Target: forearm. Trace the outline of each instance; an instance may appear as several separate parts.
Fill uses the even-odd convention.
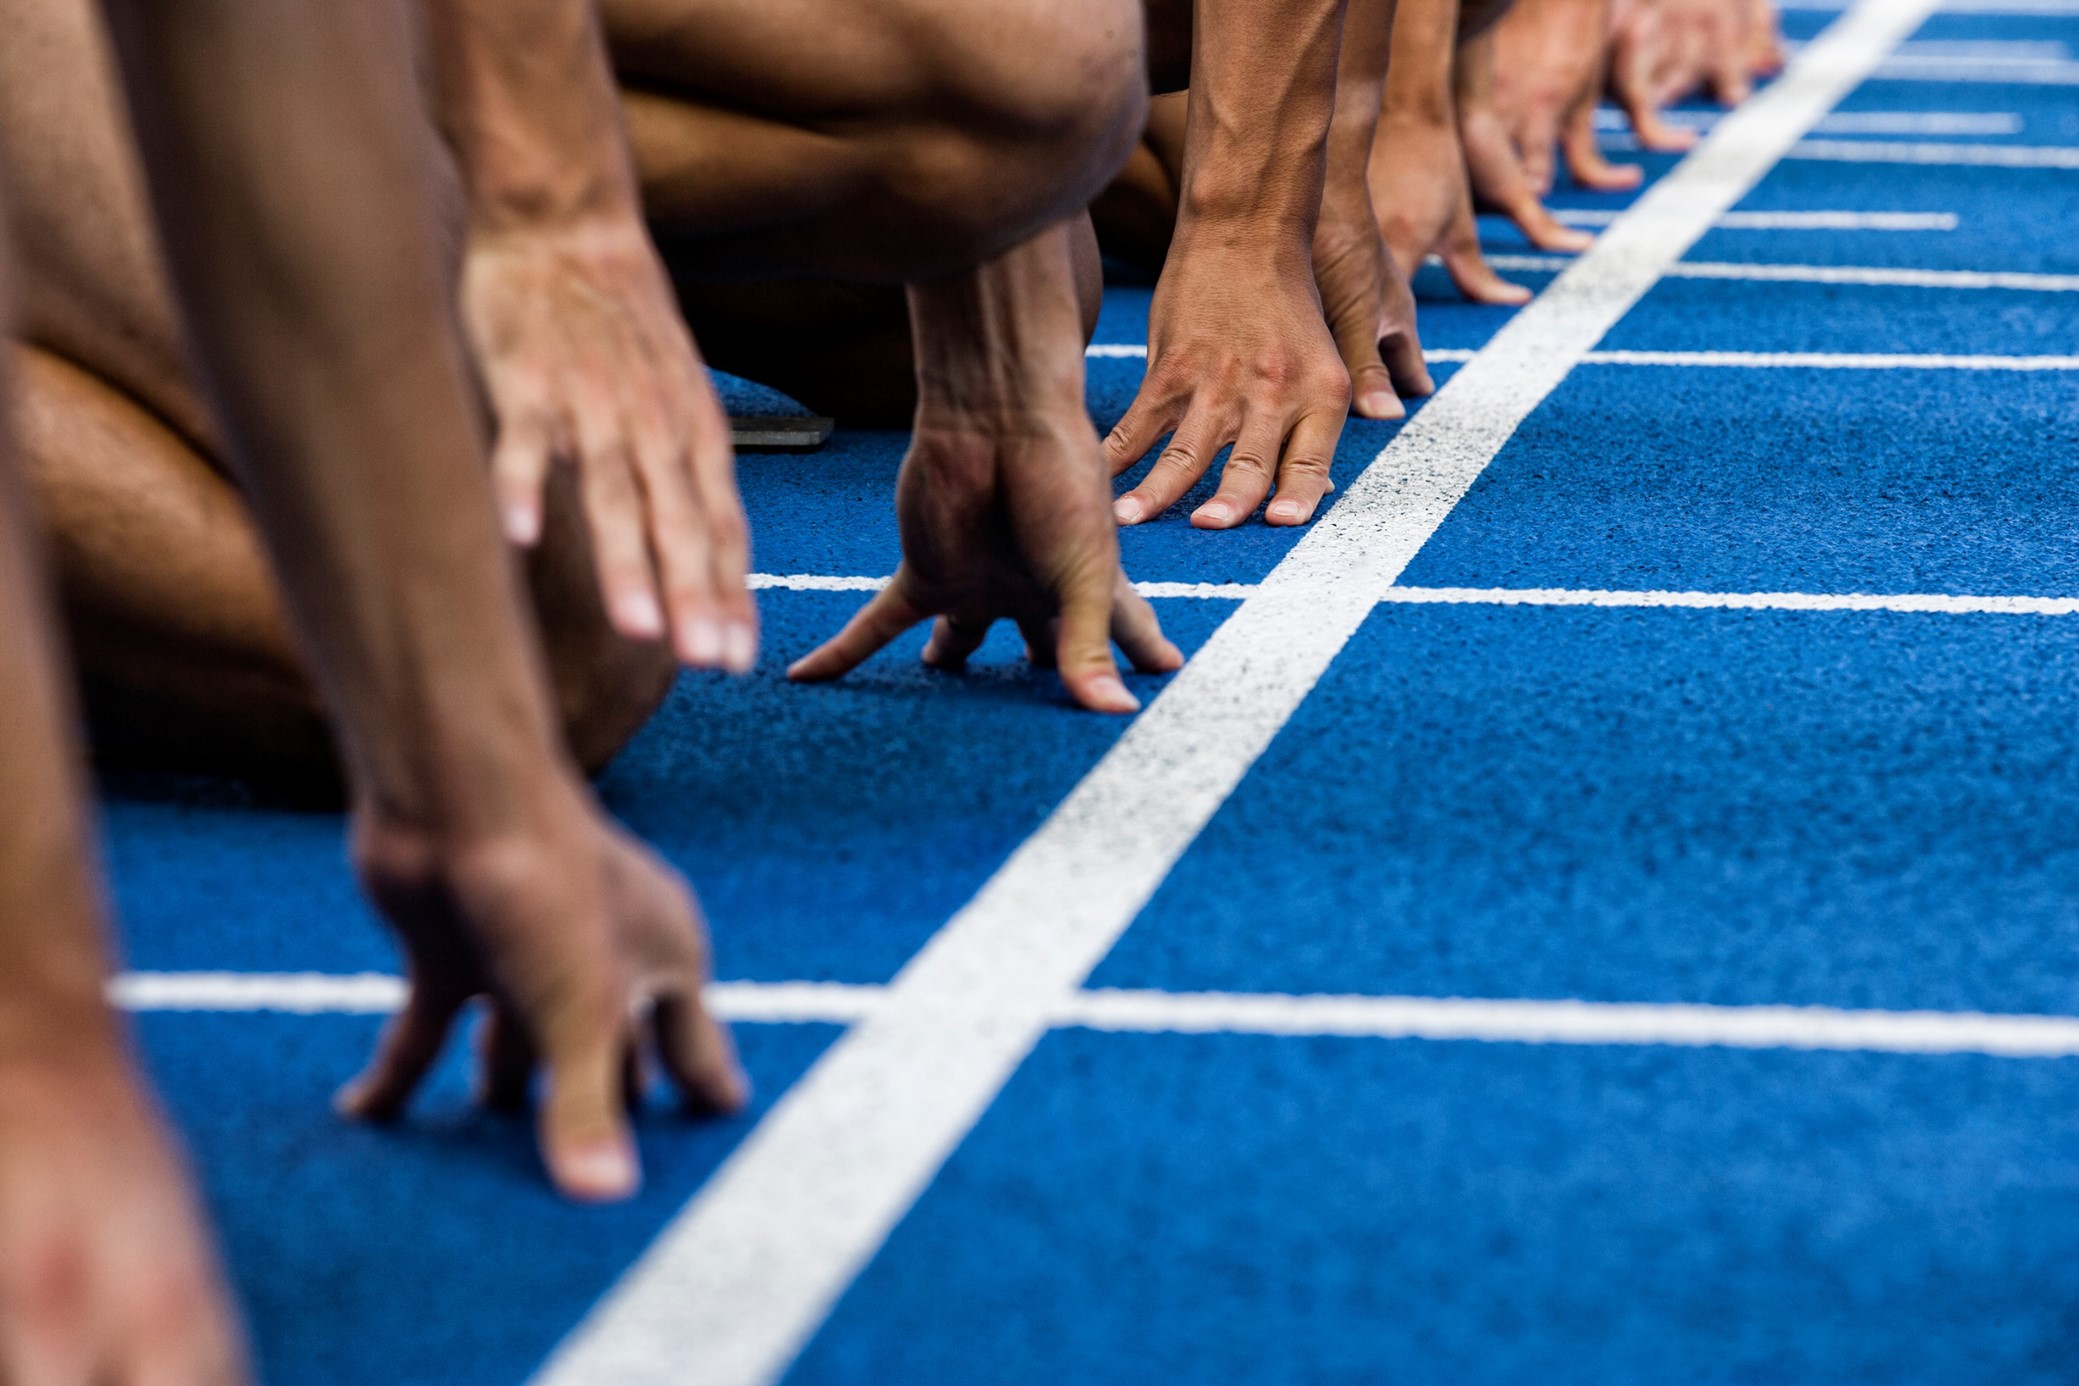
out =
[[[1233,244],[1274,236],[1303,250],[1310,244],[1319,212],[1329,133],[1335,109],[1337,69],[1345,6],[1341,0],[1198,0],[1194,29],[1189,112],[1177,236],[1179,244]]]
[[[1367,179],[1370,159],[1382,110],[1397,0],[1350,0],[1344,26],[1336,87],[1336,104],[1326,152],[1325,200],[1354,199],[1363,204],[1340,209],[1352,218],[1372,219]]]
[[[84,797],[72,751],[76,743],[44,586],[27,520],[27,498],[13,471],[0,435],[0,787],[0,1008],[0,1066],[31,1054],[69,1049],[115,1035],[113,1021],[104,997],[108,967],[100,899],[90,872]],[[0,398],[7,398],[5,366],[0,360]]]
[[[580,219],[589,215],[640,216],[639,194],[623,132],[618,95],[592,0],[419,0],[425,6],[438,123],[459,164],[474,228],[494,231],[509,224]]]
[[[919,428],[979,422],[1011,425],[1064,411],[1083,419],[1084,354],[1082,325],[1076,292],[1069,224],[1064,222],[967,273],[908,287],[919,390]]]
[[[514,576],[497,533],[432,218],[427,135],[417,118],[403,15],[390,5],[309,0],[108,0],[141,147],[196,361],[213,394],[302,641],[334,717],[358,799],[391,820],[462,838],[510,827],[561,768],[538,664],[522,616]]]
[[[1440,124],[1453,119],[1453,63],[1457,37],[1459,0],[1401,0],[1393,26],[1392,59],[1385,83],[1385,110],[1388,117]]]

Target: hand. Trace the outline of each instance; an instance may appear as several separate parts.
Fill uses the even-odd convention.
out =
[[[62,1056],[0,1062],[0,1378],[12,1386],[236,1386],[248,1379],[239,1331],[185,1173],[127,1058],[68,1026],[44,1036]]]
[[[835,637],[790,668],[789,678],[810,682],[839,678],[923,619],[938,617],[923,660],[943,670],[961,667],[1000,617],[1017,621],[1034,664],[1055,666],[1074,700],[1095,712],[1130,713],[1140,705],[1119,679],[1110,646],[1115,639],[1138,670],[1153,673],[1177,670],[1184,660],[1120,567],[1106,477],[1093,430],[1081,408],[983,424],[960,418],[937,418],[926,404],[901,470],[897,497],[904,556],[892,580]]]
[[[1459,133],[1447,110],[1435,116],[1399,111],[1389,104],[1381,121],[1371,165],[1371,183],[1382,235],[1400,274],[1409,280],[1428,255],[1436,253],[1461,293],[1475,303],[1516,306],[1530,301],[1530,290],[1500,278],[1481,252]]]
[[[1642,149],[1662,153],[1683,153],[1697,143],[1697,133],[1668,124],[1661,114],[1679,85],[1685,91],[1694,86],[1700,56],[1679,16],[1672,19],[1662,0],[1613,0],[1608,78],[1610,97],[1622,108]]]
[[[538,1142],[551,1179],[566,1196],[591,1202],[624,1198],[639,1186],[639,1167],[624,1107],[642,1094],[644,1040],[693,1113],[732,1113],[747,1101],[748,1089],[727,1034],[704,1009],[700,989],[709,977],[706,939],[695,901],[682,881],[601,814],[574,781],[528,796],[528,823],[485,840],[455,846],[365,807],[355,815],[355,854],[364,885],[403,944],[410,983],[407,1005],[387,1029],[370,1068],[339,1094],[341,1112],[367,1120],[395,1119],[438,1056],[454,1021],[473,997],[489,998],[479,1092],[487,1105],[506,1110],[525,1106],[536,1066],[546,1069],[546,1089],[537,1114]]]
[[[1331,488],[1330,466],[1350,404],[1351,383],[1325,318],[1305,246],[1201,241],[1208,228],[1181,225],[1151,305],[1148,372],[1135,401],[1104,444],[1105,457],[1114,476],[1131,468],[1168,432],[1174,434],[1150,473],[1112,506],[1121,524],[1136,524],[1164,512],[1199,480],[1222,448],[1233,445],[1217,494],[1194,511],[1190,522],[1200,528],[1227,529],[1245,522],[1276,482],[1277,496],[1265,515],[1271,525],[1305,524]]]
[[[1519,0],[1495,26],[1492,80],[1495,108],[1502,113],[1530,191],[1541,197],[1554,186],[1556,149],[1585,115],[1592,141],[1594,104],[1602,85],[1602,65],[1608,42],[1610,0]],[[1569,171],[1583,187],[1618,192],[1638,185],[1643,172],[1635,167],[1619,170],[1602,160],[1598,150],[1590,160],[1576,160],[1577,149],[1568,138]]]
[[[1570,253],[1582,252],[1594,241],[1590,234],[1561,225],[1544,206],[1514,142],[1510,117],[1499,104],[1497,80],[1497,36],[1493,31],[1465,41],[1459,50],[1457,92],[1460,131],[1474,205],[1487,204],[1512,219],[1537,249]],[[1549,183],[1549,137],[1541,131],[1540,138],[1547,140],[1547,179]]]
[[[605,605],[614,628],[632,639],[661,639],[669,628],[677,655],[687,665],[747,672],[757,657],[757,615],[746,585],[749,560],[747,529],[736,487],[727,421],[640,218],[631,211],[595,214],[552,225],[529,222],[471,234],[462,277],[463,316],[499,429],[491,467],[508,539],[529,546],[540,536],[543,482],[554,461],[576,467]]]
[[[1413,299],[1406,277],[1389,257],[1367,189],[1361,186],[1339,195],[1333,189],[1325,197],[1314,245],[1315,280],[1325,316],[1350,378],[1354,412],[1371,419],[1400,419],[1406,414],[1400,398],[1430,395],[1435,388],[1422,354]]]

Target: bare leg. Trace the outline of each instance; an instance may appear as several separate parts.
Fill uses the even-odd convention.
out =
[[[24,254],[23,443],[35,503],[48,522],[59,591],[86,690],[97,750],[103,757],[224,766],[298,782],[335,780],[330,734],[295,647],[244,500],[224,474],[214,426],[188,379],[133,156],[121,136],[97,18],[87,0],[0,0],[0,19],[20,41],[0,46],[0,159],[15,176],[14,222]],[[545,537],[528,564],[555,691],[576,758],[595,770],[648,718],[671,683],[669,650],[620,640],[604,622],[583,529],[568,492],[553,495]]]
[[[1127,152],[1140,121],[1139,6],[1129,0],[912,0],[863,8],[847,0],[604,0],[602,12],[624,85],[627,119],[648,210],[674,270],[693,331],[714,365],[772,384],[850,423],[906,426],[915,399],[903,282],[937,278],[989,259],[1085,206]],[[1093,322],[1098,284],[1093,258],[1085,275]]]

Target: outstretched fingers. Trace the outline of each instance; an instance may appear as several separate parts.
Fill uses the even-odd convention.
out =
[[[1194,527],[1205,529],[1230,529],[1247,521],[1268,494],[1287,430],[1287,420],[1281,412],[1257,414],[1245,423],[1225,464],[1216,494],[1195,510],[1189,520]]]
[[[335,1108],[343,1115],[361,1120],[390,1121],[400,1116],[416,1088],[437,1060],[456,1019],[468,999],[460,993],[415,979],[403,1008],[384,1029],[369,1067],[335,1096]]]
[[[1232,438],[1232,429],[1202,406],[1185,418],[1150,471],[1139,484],[1115,501],[1112,509],[1118,522],[1129,526],[1161,514],[1182,497],[1202,478],[1216,453]]]
[[[658,1061],[680,1091],[682,1103],[690,1113],[698,1115],[726,1115],[742,1109],[749,1101],[751,1090],[728,1032],[706,1008],[696,990],[685,994],[658,998],[653,1008],[652,1023]]]
[[[893,580],[853,616],[836,636],[788,668],[788,679],[798,682],[820,682],[836,679],[851,671],[928,615],[908,594],[906,570],[899,569]]]
[[[1304,524],[1313,517],[1322,499],[1334,490],[1330,469],[1343,422],[1331,415],[1318,413],[1302,417],[1292,431],[1277,478],[1277,495],[1266,511],[1266,523],[1282,526]]]
[[[1110,636],[1138,672],[1152,674],[1175,672],[1185,661],[1181,650],[1164,635],[1152,604],[1135,589],[1122,570],[1114,579]]]
[[[1577,185],[1586,190],[1602,192],[1623,192],[1636,188],[1643,182],[1643,169],[1636,165],[1618,165],[1605,158],[1598,143],[1594,121],[1595,107],[1593,102],[1583,102],[1570,117],[1564,136],[1564,152],[1569,175]]]
[[[1519,306],[1530,301],[1533,293],[1527,288],[1502,279],[1487,261],[1479,244],[1477,228],[1468,202],[1455,216],[1440,248],[1440,258],[1454,284],[1466,298],[1476,303],[1492,305]]]

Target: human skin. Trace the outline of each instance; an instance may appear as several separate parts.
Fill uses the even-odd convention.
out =
[[[1562,143],[1568,170],[1576,184],[1594,191],[1624,191],[1639,185],[1643,172],[1634,166],[1620,168],[1602,159],[1593,142],[1593,108],[1602,86],[1603,65],[1608,47],[1611,0],[1517,0],[1492,31],[1491,97],[1520,160],[1521,174],[1531,193],[1541,197],[1552,189]],[[1590,137],[1585,148],[1566,137],[1584,118]]]
[[[1461,41],[1454,65],[1459,127],[1465,153],[1468,181],[1477,207],[1490,207],[1509,217],[1537,249],[1573,253],[1586,249],[1594,237],[1561,224],[1543,205],[1521,158],[1509,115],[1498,99],[1496,54],[1500,28],[1509,22],[1505,16],[1498,25]]]
[[[1195,484],[1223,448],[1233,445],[1217,494],[1191,515],[1199,528],[1229,528],[1246,521],[1275,483],[1280,500],[1274,523],[1301,523],[1329,488],[1329,467],[1350,403],[1350,378],[1325,319],[1312,268],[1336,86],[1344,6],[1339,0],[1200,0],[1193,18],[1188,119],[1177,226],[1150,311],[1148,368],[1140,393],[1104,445],[1115,474],[1136,465],[1166,433],[1170,439],[1148,474],[1114,504],[1120,523],[1137,524],[1163,512]],[[1264,63],[1264,34],[1277,34],[1280,61]]]
[[[99,756],[246,770],[298,791],[337,796],[338,767],[328,724],[210,406],[192,379],[157,237],[124,121],[102,26],[90,0],[0,0],[9,43],[0,46],[0,162],[12,176],[23,277],[19,349],[23,459],[47,533],[71,643],[81,667]],[[555,704],[573,755],[588,768],[600,766],[661,700],[674,671],[667,647],[623,638],[606,621],[575,479],[566,468],[551,478],[544,536],[527,557],[529,584],[548,659]]]
[[[240,1334],[183,1163],[138,1074],[124,1027],[105,999],[109,960],[70,706],[40,565],[7,433],[12,376],[0,362],[0,708],[0,899],[0,1378],[14,1386],[57,1386],[89,1380],[121,1386],[234,1386],[247,1378]],[[0,238],[0,316],[4,316],[7,273],[4,238]]]
[[[29,281],[24,361],[29,451],[104,754],[246,768],[300,790],[335,774],[330,732],[209,410],[189,381],[144,204],[85,0],[0,0],[13,41],[0,50],[0,150],[21,169]],[[792,74],[804,112],[878,100],[845,121],[772,118],[765,133],[781,154],[814,142],[819,156],[784,171],[801,185],[728,163],[752,118],[724,104],[739,61],[760,72],[824,50],[800,34],[839,30],[857,17],[853,6],[756,8],[733,26],[704,10],[712,45],[674,27],[675,10],[609,10],[625,61],[679,72],[626,94],[646,197],[663,210],[680,258],[716,275],[754,270],[730,250],[763,243],[700,213],[783,217],[813,202],[826,207],[819,239],[794,228],[803,274],[858,267],[848,212],[915,219],[918,235],[892,236],[877,272],[899,277],[984,251],[1095,188],[1144,109],[1132,0],[1018,9],[1073,64],[1032,64],[974,7],[920,9],[882,77],[861,76],[838,49],[820,70]],[[663,418],[700,413],[706,384],[686,379],[693,350],[657,307],[637,225],[566,209],[618,205],[612,162],[556,157],[600,142],[596,118],[564,129],[469,117],[450,97],[443,119],[468,151],[520,150],[534,190],[497,168],[467,176],[449,203],[469,207],[470,322],[504,436],[540,439],[542,417],[573,419],[573,404],[649,379]],[[661,512],[578,503],[606,472],[556,467],[528,571],[560,717],[579,763],[595,769],[650,715],[672,679],[669,652],[621,636],[604,618],[594,556],[598,536],[656,535]],[[702,282],[688,289],[748,292],[757,309],[723,345],[731,364],[839,374],[866,400],[915,408],[901,286],[822,280],[789,297],[788,287]],[[532,521],[518,520],[543,453],[503,449],[507,531],[524,537]],[[496,312],[497,299],[533,289],[550,269],[565,278],[557,313]],[[622,291],[612,320],[640,329],[602,340],[570,300],[601,302],[600,285]],[[740,564],[730,495],[703,509],[727,574]],[[583,43],[546,44],[517,18],[540,5],[507,8],[505,24],[563,69],[582,66]],[[518,84],[480,76],[462,85],[513,106]],[[718,183],[705,201],[687,187],[694,174],[752,178],[753,188]],[[1095,258],[1085,257],[1078,291],[1088,317],[1096,308]],[[502,69],[480,53],[441,64],[447,72]],[[827,311],[831,304],[863,306],[856,337]],[[715,459],[711,449],[648,454],[656,461]],[[553,213],[517,230],[512,205]],[[704,654],[698,635],[679,639],[680,654]],[[735,588],[734,578],[715,577],[717,600]],[[594,449],[612,462],[635,448]],[[534,393],[561,379],[579,389]]]
[[[838,678],[920,621],[937,618],[923,658],[936,668],[958,668],[978,648],[998,618],[1018,623],[1034,663],[1056,666],[1069,693],[1087,708],[1114,713],[1133,712],[1139,704],[1120,681],[1110,648],[1115,640],[1142,672],[1167,672],[1182,666],[1182,653],[1163,637],[1153,612],[1120,571],[1106,470],[1083,401],[1083,355],[1078,332],[1069,230],[1059,225],[991,262],[982,272],[910,286],[919,374],[919,406],[896,494],[905,557],[891,580],[835,637],[793,666],[789,677],[806,682]]]
[[[238,0],[111,0],[107,7],[127,99],[191,349],[280,582],[292,623],[336,727],[352,793],[352,854],[366,890],[403,942],[410,990],[369,1071],[341,1099],[350,1113],[381,1117],[396,1111],[433,1061],[454,1018],[477,996],[489,999],[495,1035],[486,1085],[505,1092],[517,1067],[546,1071],[536,1130],[549,1176],[567,1196],[607,1200],[631,1193],[640,1176],[624,1105],[624,1065],[646,1042],[695,1110],[732,1111],[746,1095],[727,1037],[702,1008],[706,943],[685,885],[606,821],[563,749],[496,516],[442,257],[405,14],[396,6]]]
[[[1508,305],[1527,303],[1530,291],[1501,279],[1487,262],[1479,246],[1453,88],[1453,66],[1459,26],[1458,0],[1400,0],[1393,31],[1393,58],[1384,87],[1382,115],[1371,155],[1370,178],[1382,235],[1402,275],[1411,277],[1427,255],[1437,254],[1460,292],[1473,302]]]
[[[1748,95],[1753,81],[1779,71],[1784,61],[1774,0],[1614,0],[1608,78],[1611,97],[1624,109],[1643,148],[1676,153],[1694,145],[1696,133],[1670,125],[1661,115],[1664,107],[1702,88],[1721,105],[1736,105]]]
[[[748,534],[737,492],[726,419],[647,232],[596,15],[586,0],[422,0],[435,70],[435,113],[465,189],[466,225],[461,283],[462,317],[497,427],[492,469],[507,538],[531,547],[543,533],[543,487],[553,463],[568,463],[576,476],[605,608],[615,628],[631,639],[670,637],[679,660],[690,666],[747,672],[756,659],[756,613],[747,588]]]

